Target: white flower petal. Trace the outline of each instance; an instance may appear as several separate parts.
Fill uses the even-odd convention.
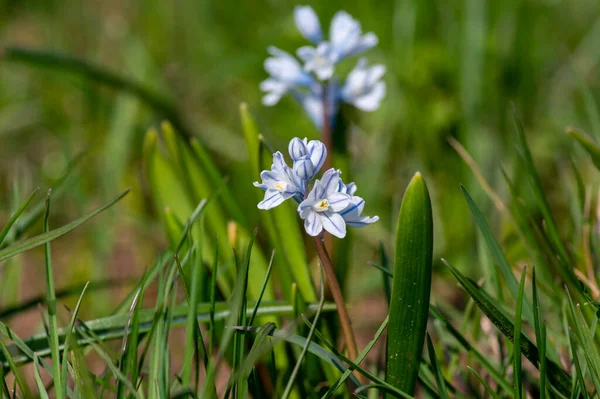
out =
[[[367,33],[358,40],[353,48],[349,50],[348,54],[346,56],[352,56],[366,51],[374,47],[378,44],[378,38],[374,33],[370,32]]]
[[[356,193],[357,189],[357,187],[355,183],[353,182],[350,183],[345,185],[346,193],[352,196]]]
[[[355,100],[353,104],[358,108],[365,111],[374,111],[378,109],[380,105],[381,100],[385,97],[386,90],[386,86],[385,82],[378,82],[373,88],[372,90],[365,95],[359,97]]]
[[[347,208],[340,212],[346,221],[353,220],[359,218],[364,208],[364,199],[354,195],[351,199],[350,204]]]
[[[327,200],[329,204],[329,209],[335,212],[339,212],[347,208],[350,203],[351,199],[349,195],[339,192],[335,192],[327,197]]]
[[[299,48],[298,48],[296,52],[297,56],[304,62],[307,62],[315,57],[316,51],[315,47],[309,46],[303,46]]]
[[[368,75],[366,84],[371,86],[378,82],[382,78],[386,71],[386,70],[385,66],[381,64],[379,64],[372,66],[368,71]]]
[[[264,198],[257,206],[259,209],[268,210],[273,208],[281,204],[285,199],[278,191],[267,190]]]
[[[323,228],[321,217],[318,216],[316,212],[312,211],[308,215],[305,220],[304,225],[306,232],[311,236],[318,236],[321,232]]]
[[[334,66],[331,64],[327,65],[325,65],[321,67],[317,68],[315,68],[315,73],[317,76],[319,80],[323,81],[328,80],[333,76],[334,70]]]
[[[327,149],[325,145],[321,142],[317,140],[311,140],[307,145],[308,156],[313,164],[315,175],[319,171],[325,162],[327,155]]]
[[[330,27],[330,39],[333,45],[336,50],[342,50],[346,48],[351,44],[357,42],[361,32],[360,24],[345,11],[338,11],[332,19]]]
[[[346,234],[346,224],[344,220],[340,214],[332,212],[327,211],[319,214],[322,224],[323,228],[331,234],[339,238],[344,238]]]
[[[267,185],[266,185],[258,182],[254,182],[253,185],[258,188],[263,189],[261,190],[266,191],[268,189]]]
[[[291,159],[296,160],[307,155],[308,153],[305,143],[306,139],[302,140],[296,137],[291,140],[288,146],[288,149]]]
[[[314,10],[309,6],[296,6],[294,10],[294,17],[296,25],[301,34],[308,40],[316,43],[322,41],[322,32],[319,20]]]
[[[318,198],[326,198],[337,191],[339,187],[339,180],[340,180],[339,176],[341,172],[332,168],[325,172],[321,180],[321,189],[318,194]]]
[[[269,93],[262,97],[262,104],[266,106],[272,106],[278,103],[282,96],[281,94],[276,92],[271,92],[273,93]]]
[[[365,227],[378,221],[379,217],[378,216],[370,217],[363,216],[354,221],[346,220],[346,224],[351,227],[360,228]]]
[[[294,173],[302,179],[307,180],[311,179],[314,175],[314,169],[313,165],[311,161],[307,156],[294,162],[293,169]]]

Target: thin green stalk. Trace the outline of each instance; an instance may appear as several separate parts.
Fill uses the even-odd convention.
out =
[[[303,348],[301,353],[297,360],[297,361],[288,381],[287,385],[281,397],[283,399],[287,399],[291,393],[295,380],[307,351],[315,331],[317,323],[319,319],[324,304],[325,298],[324,283],[323,272],[323,267],[321,267],[320,290],[320,298],[317,310],[308,334],[306,340],[306,344]]]
[[[57,398],[64,398],[61,374],[61,367],[59,343],[59,334],[56,313],[56,300],[54,284],[53,269],[51,254],[51,247],[49,242],[46,242],[45,247],[46,285],[47,303],[49,323],[49,344],[51,351],[53,370],[54,389]],[[46,210],[44,220],[44,232],[49,233],[49,224],[50,202],[51,191],[49,191],[46,203]]]

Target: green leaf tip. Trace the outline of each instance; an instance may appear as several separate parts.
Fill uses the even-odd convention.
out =
[[[576,128],[572,127],[567,127],[565,130],[566,133],[577,141],[586,151],[590,156],[592,161],[596,167],[600,170],[600,148],[593,138],[584,132]]]
[[[414,394],[422,355],[428,316],[431,284],[433,245],[433,222],[431,202],[426,183],[421,174],[417,172],[410,181],[402,201],[397,225],[395,259],[392,293],[390,303],[387,352],[387,365],[386,378],[387,382],[410,395]]]

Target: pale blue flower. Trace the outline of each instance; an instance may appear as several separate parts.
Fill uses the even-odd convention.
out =
[[[294,88],[301,86],[310,86],[314,83],[314,79],[303,69],[298,60],[288,53],[273,46],[267,50],[273,56],[266,59],[264,65],[265,70],[269,73],[270,77],[260,83],[260,89],[266,93],[262,101],[264,105],[271,106],[276,104],[280,99],[284,95]]]
[[[324,230],[339,238],[345,237],[346,233],[346,222],[339,212],[347,208],[350,204],[351,196],[338,191],[340,180],[339,176],[341,172],[334,169],[329,169],[323,176],[321,180],[316,180],[312,189],[304,201],[302,201],[298,207],[298,211],[301,217],[304,221],[304,226],[307,233],[312,236],[318,236]]]
[[[341,96],[342,100],[353,105],[362,110],[367,111],[373,111],[379,108],[381,101],[385,95],[386,91],[386,84],[381,79],[385,72],[385,67],[379,64],[371,67],[367,67],[367,62],[363,57],[358,63],[354,69],[350,72],[344,85],[341,90]]]
[[[301,179],[310,180],[317,174],[323,165],[327,157],[327,150],[324,144],[316,139],[309,142],[306,137],[302,140],[298,138],[295,138],[290,141],[288,148],[289,153],[294,162],[293,170]]]
[[[309,92],[291,91],[294,98],[303,108],[305,112],[313,122],[318,129],[321,129],[323,125],[324,114],[323,105],[323,87],[320,85],[314,85]],[[327,86],[327,93],[329,122],[332,127],[339,107],[340,93],[339,86],[335,79],[332,79]]]
[[[294,17],[296,25],[301,34],[308,40],[316,44],[317,44],[323,40],[323,36],[319,20],[314,10],[309,6],[296,6],[294,9]]]
[[[376,222],[380,219],[378,216],[371,217],[365,216],[360,216],[364,208],[365,202],[363,198],[356,196],[352,196],[349,205],[345,209],[340,212],[340,214],[343,218],[345,222],[348,226],[360,228]]]
[[[260,175],[262,183],[254,182],[254,186],[258,187],[265,191],[264,199],[258,204],[258,208],[266,210],[273,208],[279,205],[284,201],[290,198],[294,198],[297,202],[301,202],[304,198],[305,182],[286,164],[283,156],[280,152],[276,152],[273,156],[273,163],[270,171],[263,171]]]
[[[337,55],[333,50],[329,42],[320,42],[316,48],[311,46],[304,46],[299,48],[296,53],[300,59],[304,62],[304,69],[308,72],[314,72],[319,80],[324,81],[328,80],[333,76],[335,63],[337,62]]]
[[[343,59],[363,52],[377,45],[378,39],[374,33],[370,32],[362,36],[362,29],[360,23],[344,11],[340,11],[334,15],[331,23],[329,39],[337,62]]]

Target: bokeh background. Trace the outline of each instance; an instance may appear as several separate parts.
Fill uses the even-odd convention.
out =
[[[70,175],[67,189],[55,196],[51,224],[57,226],[77,217],[129,186],[133,190],[126,200],[96,220],[53,244],[59,288],[91,280],[136,278],[167,245],[162,228],[162,211],[151,202],[142,163],[144,132],[167,118],[178,125],[180,132],[196,137],[209,151],[243,206],[247,217],[258,222],[259,215],[254,202],[244,200],[258,176],[251,176],[239,116],[239,104],[245,101],[264,135],[275,148],[285,149],[292,136],[319,138],[319,133],[291,98],[271,108],[263,107],[258,84],[267,77],[263,69],[267,46],[274,45],[291,52],[305,43],[292,21],[294,2],[286,1],[39,0],[0,1],[0,226],[32,189],[39,186],[44,191],[56,185],[79,154],[86,153]],[[346,112],[351,162],[350,171],[368,205],[365,213],[380,215],[380,223],[357,232],[348,284],[352,298],[373,312],[373,298],[382,297],[381,276],[365,262],[376,257],[380,240],[391,254],[398,208],[406,184],[417,169],[424,174],[432,194],[436,221],[434,301],[453,297],[455,289],[439,259],[444,256],[471,276],[479,277],[479,240],[459,185],[464,184],[484,211],[513,262],[525,257],[525,250],[447,140],[450,136],[462,143],[500,196],[507,194],[502,168],[521,186],[519,171],[515,169],[515,132],[512,120],[512,106],[523,120],[536,163],[559,224],[571,217],[563,192],[574,189],[570,162],[577,163],[588,181],[597,181],[585,154],[563,133],[568,124],[600,135],[596,105],[600,89],[600,3],[596,0],[455,0],[333,1],[312,3],[326,28],[335,11],[346,10],[380,38],[380,45],[369,53],[370,61],[386,64],[387,96],[379,110],[372,113]],[[5,307],[44,292],[43,253],[39,250],[10,261],[0,272],[0,306]],[[137,92],[115,88],[87,76],[53,67],[52,56],[83,60],[153,92],[169,107],[170,113],[161,113]],[[118,287],[83,310],[88,317],[105,314],[118,300],[120,291]],[[28,57],[25,50],[45,53],[42,57]]]

